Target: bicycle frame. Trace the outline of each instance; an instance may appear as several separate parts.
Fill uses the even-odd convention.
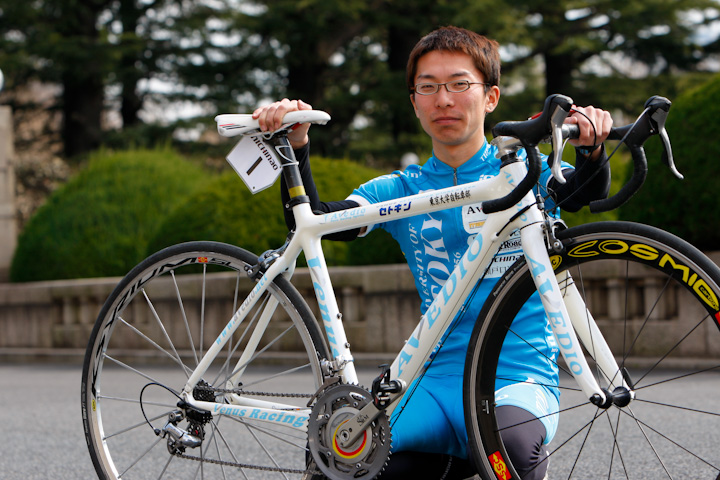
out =
[[[522,161],[503,166],[496,177],[388,201],[327,214],[315,215],[307,202],[293,206],[297,229],[283,252],[267,269],[207,352],[188,380],[183,391],[183,397],[193,406],[216,414],[257,419],[306,430],[309,410],[267,401],[246,398],[238,394],[230,395],[231,404],[197,401],[192,396],[193,388],[200,380],[213,359],[220,351],[273,280],[280,275],[290,276],[301,250],[305,253],[326,336],[331,350],[333,370],[347,383],[358,383],[353,360],[322,249],[320,240],[323,235],[460,206],[474,204],[506,195],[524,178],[528,169]],[[462,307],[468,295],[487,269],[501,244],[516,230],[520,230],[523,251],[559,348],[569,369],[586,396],[606,400],[605,394],[592,375],[576,334],[576,330],[603,372],[618,372],[619,368],[606,343],[593,336],[599,330],[568,274],[564,276],[562,291],[554,274],[545,239],[545,219],[531,191],[512,208],[488,215],[484,227],[471,244],[391,365],[389,378],[400,380],[408,386],[418,374]],[[263,314],[242,357],[238,362],[228,383],[236,383],[274,311],[276,304],[264,306]],[[627,386],[622,378],[616,380],[605,374],[611,386]],[[386,410],[389,416],[397,403],[390,403]],[[446,203],[435,202],[440,198],[446,199]]]

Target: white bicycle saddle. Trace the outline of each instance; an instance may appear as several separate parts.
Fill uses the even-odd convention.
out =
[[[231,137],[243,134],[261,133],[258,121],[252,118],[252,114],[220,114],[215,117],[219,134],[225,137]],[[284,118],[284,125],[280,130],[290,125],[298,123],[307,123],[326,124],[331,118],[329,114],[323,111],[317,110],[305,110],[301,111],[295,111],[287,113]]]

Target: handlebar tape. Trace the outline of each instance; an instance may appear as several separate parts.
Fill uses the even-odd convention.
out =
[[[646,179],[648,171],[647,160],[643,145],[650,136],[657,134],[665,125],[659,125],[654,118],[657,111],[661,110],[664,118],[669,110],[671,103],[668,99],[658,96],[653,96],[646,101],[644,111],[635,123],[621,127],[612,128],[608,140],[624,140],[631,154],[633,161],[633,173],[631,177],[616,194],[606,199],[593,201],[589,204],[590,212],[596,213],[613,210],[620,207],[632,198],[642,186]]]
[[[546,99],[543,110],[540,114],[526,121],[504,122],[498,123],[492,130],[493,136],[510,136],[519,139],[527,153],[528,159],[528,174],[513,191],[504,197],[483,202],[481,207],[485,213],[492,213],[507,209],[521,200],[533,187],[539,179],[541,171],[541,160],[537,145],[552,133],[554,125],[561,125],[573,105],[572,98],[560,95],[552,95]],[[616,209],[628,201],[643,185],[647,176],[648,167],[643,145],[648,138],[664,129],[664,120],[672,103],[668,99],[658,96],[652,96],[645,102],[645,109],[636,122],[632,124],[611,129],[608,140],[623,140],[629,148],[633,161],[634,169],[631,178],[615,195],[603,200],[597,200],[590,203],[590,210],[594,213]]]

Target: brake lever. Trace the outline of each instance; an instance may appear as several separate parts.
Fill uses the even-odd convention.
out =
[[[561,184],[565,184],[566,180],[562,173],[561,162],[563,149],[562,142],[563,144],[562,125],[568,113],[558,107],[553,114],[551,118],[552,128],[551,136],[552,146],[552,160],[551,171],[554,178]],[[559,118],[559,123],[556,122]],[[566,115],[562,115],[563,112]]]
[[[563,149],[563,128],[564,122],[570,112],[572,101],[569,97],[557,95],[557,99],[562,100],[557,102],[556,106],[549,120],[551,130],[550,135],[552,146],[552,158],[551,171],[554,178],[561,184],[565,184],[566,180],[562,173],[562,166],[561,162]]]
[[[677,179],[684,179],[684,177],[677,169],[674,163],[673,155],[669,136],[665,127],[665,121],[669,112],[658,108],[651,116],[652,121],[656,123],[658,131],[658,133],[663,145],[662,159],[665,164]]]

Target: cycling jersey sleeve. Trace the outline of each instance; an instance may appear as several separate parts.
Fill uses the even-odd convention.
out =
[[[296,160],[298,161],[301,175],[306,193],[310,199],[310,204],[313,212],[326,213],[353,208],[359,206],[357,202],[350,200],[327,202],[320,201],[319,196],[312,174],[309,158],[309,143],[303,147],[295,151]],[[287,207],[290,199],[285,181],[283,176],[281,176],[281,197],[283,204],[285,222],[289,230],[295,229],[295,220],[291,208]],[[359,235],[360,228],[350,230],[326,235],[323,238],[331,240],[350,241],[354,239]]]
[[[548,187],[557,205],[567,212],[576,212],[593,201],[606,198],[609,192],[611,176],[610,167],[604,146],[602,146],[602,155],[594,161],[589,161],[584,155],[577,153],[575,170],[567,169],[562,171],[567,181],[564,185],[553,178],[548,182]]]

